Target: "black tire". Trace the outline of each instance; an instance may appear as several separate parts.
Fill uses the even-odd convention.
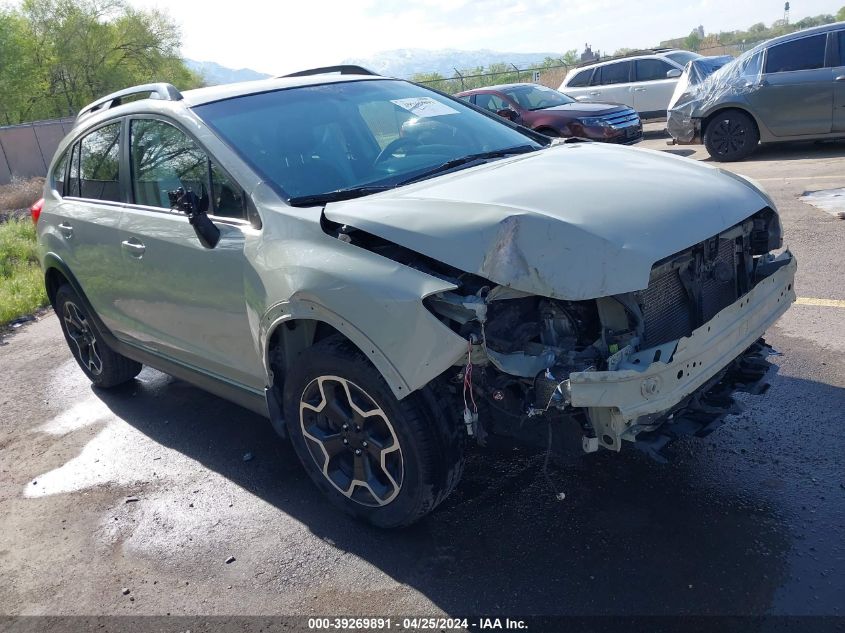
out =
[[[64,284],[57,291],[54,304],[56,313],[69,348],[74,358],[82,370],[95,386],[102,388],[111,388],[133,379],[142,370],[142,365],[115,352],[103,341],[83,303],[70,285]]]
[[[709,154],[714,160],[722,162],[731,162],[741,160],[745,158],[755,151],[759,142],[759,132],[755,122],[749,115],[738,110],[728,110],[713,117],[707,124],[704,135],[704,144]]]
[[[428,387],[398,401],[379,372],[355,346],[341,336],[332,336],[301,352],[286,378],[284,388],[285,421],[293,446],[307,473],[321,491],[336,505],[348,513],[381,528],[408,526],[433,510],[456,486],[462,474],[464,459],[465,431],[442,407]]]

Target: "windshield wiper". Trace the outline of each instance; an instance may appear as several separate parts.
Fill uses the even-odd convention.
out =
[[[539,149],[529,145],[524,145],[505,149],[473,154],[451,160],[410,178],[390,185],[367,185],[335,190],[330,192],[300,196],[291,197],[288,202],[292,206],[304,207],[351,199],[381,192],[432,177],[436,175],[470,163],[535,151]]]
[[[392,189],[396,185],[365,185],[361,186],[336,190],[329,192],[302,196],[292,197],[288,201],[291,206],[299,206],[304,207],[331,202],[351,199]]]
[[[422,173],[400,182],[395,186],[401,186],[430,178],[434,176],[471,163],[497,158],[501,158],[535,151],[539,148],[529,145],[524,145],[504,149],[473,154],[447,161],[437,166]]]

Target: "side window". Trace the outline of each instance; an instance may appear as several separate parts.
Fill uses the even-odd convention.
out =
[[[667,73],[675,67],[662,60],[656,59],[641,59],[635,61],[636,75],[636,81],[648,81],[663,80],[667,79]]]
[[[508,108],[509,104],[500,97],[494,94],[485,94],[476,94],[476,105],[495,113],[500,110]]]
[[[79,159],[79,149],[80,145],[77,141],[74,145],[71,151],[71,156],[69,170],[68,187],[67,196],[80,197],[80,187],[79,174],[80,170]]]
[[[580,72],[574,75],[572,79],[566,87],[584,87],[588,85],[593,71],[594,69],[591,68]]]
[[[213,215],[243,219],[244,215],[244,201],[242,191],[218,166],[211,163],[206,153],[184,133],[174,126],[159,120],[132,120],[130,128],[130,146],[133,200],[137,204],[168,209],[171,207],[168,192],[181,188],[194,191],[200,199],[200,207]]]
[[[366,125],[373,135],[374,140],[378,143],[379,150],[383,150],[388,144],[399,138],[402,125],[410,116],[409,112],[401,110],[398,106],[381,101],[360,103],[358,110]]]
[[[631,61],[624,61],[603,66],[598,69],[601,71],[601,85],[610,85],[630,82],[630,74],[632,63]],[[595,85],[595,76],[593,82]]]
[[[773,46],[768,49],[765,70],[767,74],[772,73],[796,71],[823,68],[825,64],[825,50],[827,37],[826,33],[796,40]]]
[[[65,196],[65,186],[67,178],[67,169],[71,150],[67,150],[58,161],[51,175],[53,187],[61,196]]]
[[[212,200],[213,215],[241,219],[244,217],[245,202],[242,190],[212,161],[211,166]]]
[[[839,57],[838,62],[839,66],[845,66],[845,30],[837,32],[838,38],[838,45]]]
[[[119,160],[120,154],[119,141],[121,125],[119,122],[104,126],[85,136],[80,143],[81,151],[79,161],[80,196],[84,198],[117,201],[121,200],[119,180]]]
[[[743,64],[741,68],[741,76],[751,79],[758,79],[761,72],[762,59],[763,53],[761,50],[748,58]]]

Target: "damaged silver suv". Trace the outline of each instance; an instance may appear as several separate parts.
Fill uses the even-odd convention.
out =
[[[141,86],[110,95],[84,108],[51,164],[37,230],[46,286],[73,355],[95,386],[106,388],[130,381],[145,363],[268,416],[278,433],[288,437],[315,485],[346,511],[385,528],[409,524],[435,508],[459,482],[467,440],[485,443],[491,434],[556,450],[619,451],[627,444],[657,456],[674,437],[709,432],[732,409],[735,389],[759,391],[769,368],[761,335],[793,302],[794,259],[782,246],[781,226],[771,198],[741,177],[670,155],[580,141],[551,140],[458,100],[409,82],[379,77],[357,67],[334,67],[268,80],[180,92],[165,83]]]

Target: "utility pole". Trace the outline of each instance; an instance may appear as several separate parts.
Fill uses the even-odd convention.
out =
[[[785,25],[789,25],[789,18],[790,4],[787,0],[784,5],[784,23]]]

